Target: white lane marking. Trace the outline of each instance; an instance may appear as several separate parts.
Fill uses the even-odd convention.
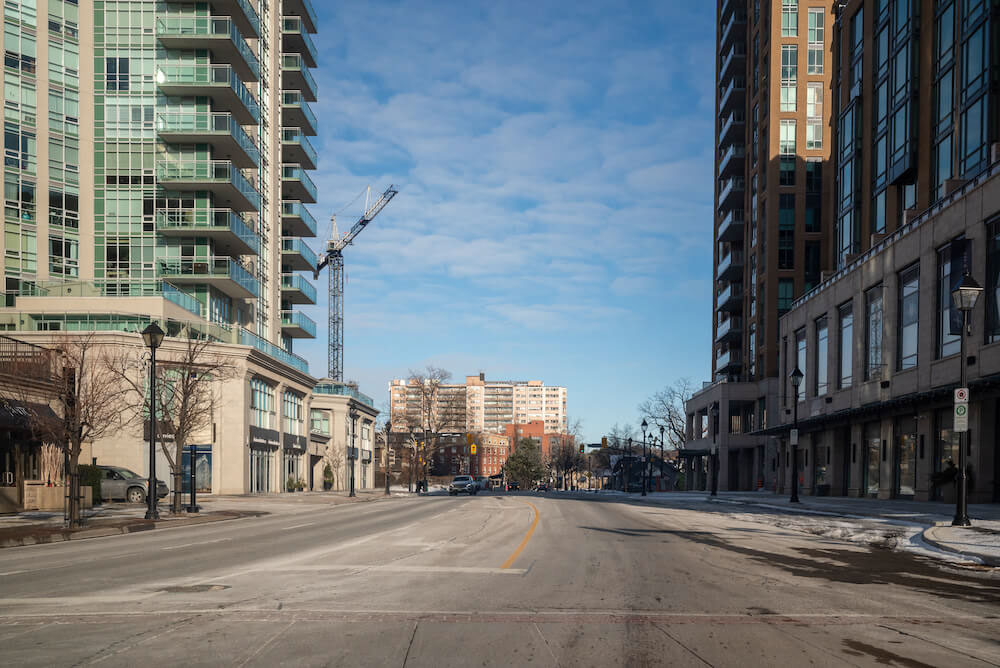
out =
[[[232,538],[223,538],[214,540],[188,543],[180,545],[170,546],[161,548],[162,551],[167,551],[180,549],[188,547],[225,542],[230,542]]]
[[[310,522],[308,523],[300,524],[288,527],[285,527],[281,530],[285,531],[303,527],[310,526],[314,524],[316,524],[316,522]]]
[[[387,564],[383,565],[375,564],[345,564],[331,565],[304,566],[293,566],[282,568],[282,572],[297,572],[320,573],[326,571],[357,570],[364,571],[417,573],[492,574],[509,574],[522,575],[526,573],[528,569],[507,569],[483,567],[433,566],[405,565]]]
[[[11,571],[0,573],[0,576],[6,576],[24,573],[30,572],[32,571],[26,570],[17,570],[15,571]]]

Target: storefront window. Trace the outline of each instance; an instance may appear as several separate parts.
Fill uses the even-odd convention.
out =
[[[880,486],[881,436],[881,427],[879,422],[867,423],[864,429],[865,453],[865,465],[864,469],[865,479],[864,490],[867,495],[874,496],[878,494]]]

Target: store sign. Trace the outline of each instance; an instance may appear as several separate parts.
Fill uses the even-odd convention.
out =
[[[250,428],[250,447],[278,447],[280,444],[280,434],[275,430],[252,426]]]
[[[304,436],[285,433],[283,434],[284,446],[287,449],[304,450],[306,446],[306,439]]]

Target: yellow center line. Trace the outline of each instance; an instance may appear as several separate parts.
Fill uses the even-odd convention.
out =
[[[539,513],[535,505],[529,502],[525,501],[534,511],[534,519],[527,533],[521,543],[501,566],[501,570],[510,568],[523,550],[531,538],[538,524],[539,518]]]

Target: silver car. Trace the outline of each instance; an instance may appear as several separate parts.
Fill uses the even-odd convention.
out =
[[[124,499],[132,503],[145,503],[149,480],[128,469],[122,467],[98,465],[104,474],[101,483],[101,496],[106,499]],[[168,489],[165,482],[157,479],[157,498],[165,498],[168,494]]]

